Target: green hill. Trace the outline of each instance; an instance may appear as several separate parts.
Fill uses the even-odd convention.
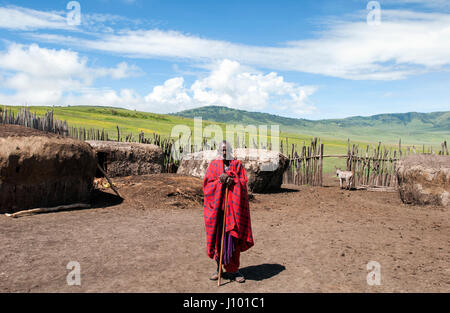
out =
[[[290,118],[264,113],[246,111],[217,106],[210,106],[179,112],[172,115],[190,118],[201,117],[205,120],[210,120],[225,123],[242,124],[247,125],[276,124],[280,125],[281,131],[296,134],[304,134],[314,136],[322,136],[334,138],[349,138],[356,140],[375,142],[380,141],[387,143],[396,143],[401,138],[404,143],[417,144],[439,144],[450,137],[450,111],[444,112],[422,113],[412,112],[408,113],[382,114],[366,117],[358,116],[341,119],[311,120]]]
[[[147,137],[155,133],[169,138],[174,127],[178,125],[186,125],[193,131],[194,121],[191,117],[202,116],[203,120],[203,127],[213,124],[219,125],[225,133],[226,123],[259,125],[264,124],[270,125],[275,124],[280,124],[280,137],[285,141],[287,137],[290,144],[296,144],[301,146],[304,142],[308,143],[311,137],[320,137],[325,146],[325,154],[341,154],[347,152],[347,139],[363,148],[367,145],[376,146],[379,140],[388,147],[397,148],[398,138],[402,138],[402,148],[414,145],[419,149],[423,143],[427,150],[431,144],[435,152],[439,149],[442,142],[450,138],[449,123],[450,112],[391,114],[385,114],[368,117],[355,117],[344,119],[314,121],[288,118],[262,113],[256,113],[230,109],[222,107],[206,107],[169,115],[158,114],[110,107],[80,106],[55,107],[29,106],[30,111],[39,115],[43,115],[49,110],[53,110],[55,118],[68,121],[69,126],[86,128],[103,129],[109,133],[109,139],[117,138],[117,125],[120,129],[122,136],[130,134],[137,138],[139,132],[143,131]],[[332,172],[335,165],[340,166],[345,166],[345,159],[328,158],[324,162],[324,172]],[[17,106],[0,106],[0,111],[6,109],[17,113],[23,107]]]

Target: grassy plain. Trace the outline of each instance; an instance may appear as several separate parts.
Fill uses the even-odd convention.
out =
[[[194,127],[194,119],[173,115],[169,115],[150,113],[110,107],[78,106],[63,107],[57,106],[53,107],[37,106],[29,106],[30,111],[39,115],[43,115],[50,110],[54,111],[55,118],[66,121],[70,127],[93,128],[108,131],[109,138],[113,139],[117,138],[117,126],[119,126],[122,136],[133,134],[136,138],[139,132],[143,131],[147,137],[154,133],[159,134],[163,137],[170,137],[174,127],[178,125],[184,125],[188,127],[193,131]],[[378,140],[375,140],[375,134],[371,134],[365,137],[361,137],[361,132],[355,133],[356,141],[342,133],[328,133],[318,132],[317,136],[319,137],[324,145],[324,154],[345,154],[347,151],[348,139],[350,139],[352,144],[358,144],[365,151],[367,145],[374,147],[378,145]],[[287,137],[289,144],[296,144],[300,147],[304,142],[308,145],[311,139],[315,135],[310,133],[304,134],[293,132],[292,129],[280,127],[280,138],[285,142]],[[345,166],[345,160],[336,158],[326,158],[324,162],[324,173],[331,173],[335,166]],[[208,126],[213,125],[218,125],[222,130],[226,139],[226,124],[218,122],[203,120],[202,125],[203,129]],[[3,109],[11,110],[16,113],[23,107],[15,106],[2,106]],[[385,147],[396,149],[399,145],[391,143],[399,139],[391,140]],[[268,130],[269,142],[278,138],[271,138],[269,125]],[[433,149],[438,150],[440,145],[434,144]],[[412,143],[407,146],[403,144],[402,148],[412,147]],[[422,149],[422,145],[418,142],[417,149]],[[368,140],[362,140],[358,138],[368,138]],[[432,146],[427,145],[426,149]]]

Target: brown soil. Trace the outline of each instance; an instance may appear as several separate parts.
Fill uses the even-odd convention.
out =
[[[61,137],[57,135],[52,133],[40,131],[35,129],[29,128],[23,126],[15,125],[4,124],[0,124],[0,138],[4,138],[12,136],[22,137],[39,136],[50,138]]]
[[[113,180],[126,200],[120,202],[109,190],[96,194],[93,209],[45,214],[13,219],[0,215],[0,292],[256,292],[450,292],[450,270],[449,253],[450,223],[448,208],[428,206],[409,206],[402,203],[397,193],[340,190],[335,179],[328,179],[325,187],[285,187],[281,192],[274,194],[257,194],[250,204],[255,246],[241,255],[241,269],[247,280],[243,285],[225,280],[220,288],[209,277],[215,269],[215,263],[206,256],[206,244],[201,204],[201,180],[161,174],[136,177],[117,178]],[[366,265],[370,260],[381,263],[381,286],[368,286]],[[76,260],[81,264],[81,286],[67,286],[67,263]]]

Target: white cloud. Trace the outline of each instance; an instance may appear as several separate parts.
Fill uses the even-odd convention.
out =
[[[391,0],[383,2],[381,26],[370,26],[366,24],[366,11],[359,12],[359,18],[323,21],[328,26],[313,39],[296,40],[275,46],[254,46],[205,38],[176,31],[148,30],[118,30],[118,25],[141,27],[145,22],[115,15],[82,13],[82,24],[78,29],[66,24],[66,11],[58,11],[46,12],[14,6],[0,7],[0,27],[12,30],[59,29],[81,31],[81,29],[97,32],[91,34],[97,38],[91,39],[50,34],[27,34],[40,40],[86,49],[108,52],[130,57],[167,59],[174,58],[196,63],[200,62],[209,63],[224,59],[235,60],[243,64],[276,70],[305,72],[349,79],[362,79],[385,80],[402,79],[419,73],[440,70],[450,64],[450,14],[384,9],[384,3],[393,4]],[[436,7],[443,7],[449,1],[439,0],[426,1],[418,0],[402,0],[396,3],[405,3]]]
[[[0,68],[3,78],[0,82],[0,87],[12,91],[6,94],[0,94],[0,104],[23,104],[44,105],[67,104],[68,95],[84,93],[84,88],[90,87],[98,77],[110,77],[115,80],[135,75],[141,71],[135,66],[131,66],[124,62],[113,68],[97,68],[89,67],[87,58],[81,57],[75,52],[62,49],[60,50],[42,48],[35,44],[28,46],[16,44],[11,44],[6,52],[0,52]],[[122,96],[126,96],[126,92]]]
[[[8,90],[12,92],[0,93],[0,103],[14,105],[91,105],[114,106],[163,113],[168,113],[201,106],[214,105],[223,105],[234,108],[263,111],[271,105],[271,109],[298,115],[314,111],[314,107],[307,98],[317,90],[312,86],[303,86],[285,81],[283,77],[273,72],[265,74],[252,70],[235,61],[225,60],[215,63],[208,75],[197,79],[188,87],[183,77],[177,77],[166,80],[163,84],[155,87],[146,96],[142,96],[132,89],[116,90],[94,86],[95,80],[100,77],[108,77],[112,79],[119,79],[132,75],[139,69],[122,62],[113,68],[93,68],[88,65],[88,59],[80,57],[76,52],[65,50],[57,50],[42,48],[35,44],[28,46],[13,44],[6,51],[0,52],[0,90]]]
[[[0,68],[20,72],[34,76],[47,77],[65,77],[69,75],[80,76],[87,74],[88,69],[86,66],[87,58],[80,58],[76,52],[66,50],[44,49],[35,44],[28,46],[17,44],[11,44],[6,52],[2,52],[0,55]]]
[[[129,65],[129,64],[125,62],[121,62],[114,68],[98,68],[93,70],[94,74],[97,76],[109,76],[114,79],[122,79],[130,77],[135,77],[140,75],[144,73],[143,72],[140,68],[135,65]]]
[[[47,12],[14,6],[10,6],[6,7],[0,7],[0,28],[19,30],[48,29],[72,29],[72,27],[67,24],[65,15],[55,12]]]
[[[181,59],[191,62],[203,62],[208,63],[223,59],[230,59],[253,66],[281,70],[304,72],[349,79],[393,80],[424,72],[439,70],[450,64],[450,14],[432,13],[424,13],[396,10],[382,10],[381,26],[368,26],[363,11],[359,20],[333,22],[314,39],[290,41],[281,46],[252,46],[223,41],[208,39],[173,31],[152,30],[122,31],[115,34],[102,34],[95,40],[80,39],[49,34],[34,35],[36,39],[74,46],[81,48],[108,52],[130,57],[145,58]]]
[[[165,112],[172,112],[196,107],[212,105],[221,105],[233,108],[262,111],[270,107],[276,110],[291,112],[298,115],[312,112],[316,108],[307,100],[318,88],[311,86],[300,86],[294,83],[284,81],[283,77],[273,72],[265,75],[257,72],[250,72],[237,62],[226,59],[217,63],[211,72],[207,77],[196,80],[190,87],[185,86],[183,77],[178,77],[167,80],[163,85],[155,87],[151,93],[145,97],[146,105],[153,110],[157,108],[165,108]]]
[[[145,102],[151,105],[155,109],[158,107],[166,110],[175,108],[177,109],[182,108],[186,108],[192,105],[192,100],[184,86],[184,77],[177,77],[168,80],[162,85],[154,87],[152,92],[145,97]]]
[[[61,10],[57,11],[42,11],[16,6],[0,6],[0,28],[11,30],[30,31],[46,29],[47,30],[63,30],[90,34],[91,32],[106,33],[113,33],[115,27],[121,24],[126,25],[127,29],[132,29],[139,26],[142,27],[145,25],[160,25],[161,21],[149,20],[133,19],[118,15],[99,13],[86,13],[81,5],[81,25],[69,25],[67,18],[68,14],[72,10],[66,10],[66,6],[61,6]],[[132,4],[130,1],[128,4]]]
[[[64,104],[69,105],[84,105],[107,106],[120,107],[130,109],[134,109],[142,105],[143,101],[142,97],[135,92],[134,90],[130,89],[122,89],[118,92],[114,90],[106,88],[107,89],[95,88],[82,88],[79,92],[75,93],[71,93],[67,95],[64,99]]]
[[[416,5],[433,8],[449,8],[450,4],[448,0],[384,0],[381,2],[384,7],[385,3],[387,5],[400,5],[404,4],[411,5]]]

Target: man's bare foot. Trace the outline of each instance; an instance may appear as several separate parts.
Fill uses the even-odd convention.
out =
[[[218,280],[218,277],[219,275],[217,271],[216,272],[212,274],[212,276],[208,279],[213,280]]]

